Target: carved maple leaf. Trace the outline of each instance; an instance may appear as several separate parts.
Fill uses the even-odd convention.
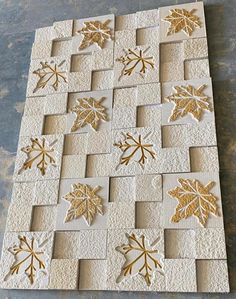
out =
[[[212,188],[215,183],[210,181],[205,187],[198,180],[184,179],[180,178],[178,181],[182,187],[177,187],[169,191],[168,190],[168,194],[179,201],[179,204],[177,205],[175,214],[172,216],[171,221],[174,222],[178,222],[183,219],[185,219],[191,216],[195,216],[198,220],[201,225],[205,226],[207,222],[210,212],[216,216],[218,215],[218,208],[216,203],[217,199],[213,194],[209,192]]]
[[[144,50],[140,49],[133,49],[135,50],[130,49],[129,48],[125,55],[117,59],[117,61],[121,62],[124,66],[122,73],[119,79],[124,75],[128,75],[129,76],[133,73],[139,73],[143,78],[143,76],[146,72],[149,69],[153,69],[154,67],[154,60],[152,56],[146,56],[145,54],[148,52],[149,48],[148,48]]]
[[[33,165],[37,165],[36,166],[40,171],[43,176],[45,175],[47,168],[49,164],[53,166],[57,165],[56,164],[54,156],[55,156],[55,152],[52,146],[57,141],[55,140],[52,145],[48,145],[47,141],[43,137],[42,140],[41,140],[37,138],[31,138],[31,145],[25,147],[21,149],[28,156],[22,167],[19,171],[19,175],[23,170],[31,169]]]
[[[194,15],[196,9],[189,11],[185,9],[171,9],[169,15],[164,18],[164,21],[166,21],[170,23],[170,27],[168,29],[167,35],[171,35],[178,32],[183,31],[187,36],[191,36],[193,31],[197,28],[201,28],[201,24],[200,19],[198,16]]]
[[[50,64],[47,62],[40,62],[41,66],[42,67],[32,72],[39,77],[39,79],[33,92],[34,94],[38,89],[42,89],[47,85],[51,85],[54,89],[56,92],[57,90],[60,82],[66,82],[67,84],[67,79],[65,75],[65,71],[60,70],[60,67],[64,64],[65,60],[58,65],[55,63],[51,62]]]
[[[65,222],[68,222],[83,216],[83,217],[88,225],[90,226],[92,223],[96,213],[103,215],[103,211],[102,198],[100,197],[96,194],[97,192],[100,188],[100,186],[94,187],[96,188],[92,188],[89,186],[90,185],[77,183],[72,185],[72,192],[70,192],[63,197],[66,200],[70,202],[70,206],[67,212],[66,219],[65,217]]]
[[[167,97],[166,98],[167,101],[172,101],[175,105],[175,106],[169,119],[169,121],[174,121],[179,118],[184,116],[189,113],[198,121],[201,120],[204,110],[211,111],[212,111],[211,104],[207,95],[204,94],[203,91],[206,86],[204,85],[201,86],[197,88],[197,89],[190,85],[186,86],[178,86],[174,87],[175,93]]]
[[[121,141],[117,143],[114,143],[114,146],[120,148],[123,153],[121,157],[121,164],[127,165],[131,162],[137,162],[142,166],[144,165],[149,156],[153,159],[155,159],[155,155],[156,155],[155,151],[152,149],[153,145],[152,144],[144,143],[145,139],[151,134],[146,135],[142,141],[142,136],[138,135],[134,137],[129,133],[125,133],[127,134],[123,134],[125,139],[123,142]]]
[[[102,22],[97,20],[98,21],[90,21],[84,22],[85,25],[86,26],[76,32],[83,34],[83,39],[79,47],[81,50],[86,48],[95,43],[96,44],[101,48],[104,48],[105,42],[107,40],[111,40],[112,38],[112,29],[107,26],[110,22],[110,20],[106,20],[103,24]]]
[[[15,257],[15,261],[11,267],[10,269],[10,273],[11,275],[18,274],[23,274],[27,275],[29,279],[31,284],[33,284],[35,280],[36,274],[39,270],[45,269],[45,265],[44,258],[45,260],[44,252],[40,251],[39,247],[34,239],[29,240],[24,236],[19,236],[19,241],[20,241],[18,246],[15,245],[11,250],[9,250]]]
[[[154,271],[157,270],[163,275],[162,267],[163,269],[162,261],[163,255],[159,253],[156,247],[158,240],[157,240],[150,246],[148,241],[144,235],[138,237],[134,234],[128,235],[127,233],[128,243],[129,244],[125,244],[116,248],[116,250],[122,253],[125,257],[126,261],[122,268],[120,276],[116,279],[118,283],[123,280],[127,276],[133,276],[137,274],[141,275],[145,280],[147,285],[150,286],[151,284],[151,279]]]
[[[95,130],[97,130],[100,121],[107,121],[108,117],[106,113],[106,108],[103,106],[101,104],[105,97],[103,97],[98,101],[91,97],[89,98],[82,98],[77,100],[77,105],[76,105],[70,110],[76,114],[76,118],[71,129],[71,132],[77,131],[79,129],[83,127],[87,124],[92,126],[91,127]]]

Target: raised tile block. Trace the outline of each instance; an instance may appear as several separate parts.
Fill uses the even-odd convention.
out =
[[[160,203],[162,200],[162,179],[161,175],[137,175],[135,181],[136,179],[136,201],[149,202],[159,201]]]
[[[113,111],[112,128],[114,129],[129,128],[136,127],[136,107],[117,107],[119,108],[114,108]]]
[[[86,169],[86,155],[65,155],[63,156],[62,165],[61,178],[81,178],[85,177]]]
[[[109,201],[112,202],[124,202],[135,201],[135,187],[137,180],[135,177],[115,177],[110,179],[110,196]],[[136,197],[137,195],[137,190],[136,192]]]
[[[67,110],[67,100],[68,94],[66,93],[61,93],[63,94],[52,95],[54,94],[48,95],[45,97],[44,112],[45,115],[58,114],[65,114]]]
[[[22,203],[18,202],[13,202],[9,207],[8,211],[8,215],[6,225],[6,231],[30,231],[32,212],[32,206],[27,203]]]
[[[209,63],[208,59],[201,59],[197,60],[193,59],[195,60],[189,60],[185,61],[185,67],[184,65],[185,73],[185,79],[187,80],[201,78],[206,78],[210,77],[209,64]]]
[[[42,115],[35,115],[33,116],[24,116],[22,119],[20,132],[20,136],[25,137],[30,137],[36,135],[41,135],[42,133],[44,120],[44,116]]]
[[[71,290],[76,289],[78,288],[79,268],[79,261],[75,259],[52,259],[51,263],[50,272],[50,276],[49,289],[56,289]]]
[[[113,202],[108,204],[108,223],[107,225],[109,229],[117,229],[121,228],[122,229],[127,228],[127,229],[131,228],[135,228],[135,217],[136,219],[135,210],[135,202]]]
[[[54,39],[58,39],[67,38],[72,36],[73,22],[73,20],[68,20],[64,21],[54,22],[52,28],[52,38]]]
[[[197,39],[192,39],[186,40],[183,42],[184,50],[184,59],[192,59],[203,58],[207,58],[208,56],[208,52],[207,39],[205,38],[195,38]]]
[[[42,206],[47,205],[53,205],[57,204],[58,200],[59,184],[59,180],[48,180],[44,181],[38,181],[35,183],[34,196],[33,204],[37,206],[42,205]]]

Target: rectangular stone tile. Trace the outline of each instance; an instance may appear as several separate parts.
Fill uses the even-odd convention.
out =
[[[8,215],[6,225],[6,231],[15,232],[30,231],[31,222],[32,218],[32,206],[29,204],[17,202],[12,202],[14,203],[11,203],[8,209]]]
[[[107,227],[110,229],[122,229],[127,228],[127,229],[131,228],[135,228],[135,217],[136,219],[135,210],[135,203],[134,201],[130,202],[109,202],[108,207],[108,220]]]
[[[163,226],[162,203],[160,202],[136,202],[136,219],[135,228],[139,229],[158,228],[162,228]]]
[[[158,201],[161,202],[162,200],[162,179],[161,175],[155,174],[152,174],[148,175],[139,175],[135,177],[135,183],[136,191],[135,189],[136,197],[136,201],[147,202],[154,202]]]
[[[67,110],[67,105],[68,93],[61,93],[63,94],[52,95],[54,94],[48,95],[45,97],[44,112],[45,115],[58,114],[65,114]]]
[[[186,80],[195,79],[206,78],[210,77],[209,63],[208,59],[194,59],[192,60],[187,60],[184,65],[185,73],[184,75]]]
[[[25,137],[37,135],[41,135],[43,132],[44,119],[44,115],[36,115],[32,116],[23,116],[21,123],[20,136]]]
[[[110,178],[110,194],[109,201],[112,202],[126,202],[135,201],[136,199],[135,192],[136,178],[134,177],[113,177],[115,178]]]
[[[204,36],[203,38],[190,39],[186,40],[183,41],[184,51],[184,59],[188,59],[203,58],[207,58],[208,56],[208,51],[207,40]]]
[[[66,115],[49,115],[45,117],[43,133],[43,134],[47,135],[58,134],[64,134],[66,133],[67,125],[67,119]]]
[[[215,172],[219,171],[219,166],[218,151],[217,147],[211,146],[213,147],[196,147],[190,148],[190,152],[191,170],[193,172]]]
[[[49,206],[34,206],[33,209],[32,219],[31,224],[30,231],[51,231],[55,230],[56,224],[56,215],[57,209],[56,205],[54,205]]]
[[[86,155],[63,155],[61,173],[61,178],[68,178],[66,179],[73,178],[81,178],[85,177],[86,169]]]
[[[33,200],[33,205],[43,205],[41,206],[48,205],[53,205],[57,204],[58,200],[59,184],[59,180],[47,180],[45,181],[37,181],[35,184]]]
[[[55,240],[53,254],[53,258],[56,259],[79,259],[79,249],[80,243],[79,238],[80,232],[78,231],[66,231],[58,232],[59,231],[55,232]]]

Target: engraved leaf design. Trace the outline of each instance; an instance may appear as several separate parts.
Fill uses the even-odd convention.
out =
[[[98,101],[91,97],[89,98],[82,98],[77,100],[76,102],[77,104],[70,110],[76,114],[76,118],[71,129],[72,132],[76,131],[81,128],[85,126],[87,124],[91,126],[96,131],[101,120],[102,121],[108,121],[108,117],[106,112],[106,108],[101,104],[103,100],[104,101],[105,97],[103,97],[99,100]]]
[[[18,274],[23,274],[27,275],[29,279],[31,284],[33,284],[35,280],[36,276],[36,273],[41,270],[45,269],[45,261],[44,263],[45,256],[44,252],[40,250],[38,245],[35,239],[33,237],[31,240],[26,238],[26,236],[19,236],[19,244],[17,247],[16,245],[10,250],[9,250],[15,257],[15,261],[13,264],[10,269],[10,273],[11,275]]]
[[[138,274],[142,276],[145,280],[147,285],[150,286],[152,277],[154,271],[157,270],[163,275],[162,267],[163,268],[162,262],[163,256],[156,248],[158,241],[157,239],[154,244],[150,245],[147,239],[142,234],[140,238],[133,233],[130,235],[126,235],[128,240],[128,244],[123,244],[115,249],[125,256],[126,261],[123,266],[120,275],[117,279],[117,283],[118,283],[128,276],[133,276]]]
[[[164,21],[166,21],[170,23],[167,33],[168,36],[178,32],[183,31],[187,36],[191,36],[193,32],[196,28],[201,28],[201,25],[200,18],[194,14],[196,11],[196,9],[189,11],[185,9],[171,9],[169,15],[164,18]]]
[[[85,184],[78,183],[72,185],[72,191],[65,195],[63,198],[69,202],[70,202],[70,206],[67,212],[66,217],[64,221],[68,222],[83,216],[86,222],[90,226],[92,223],[94,218],[97,213],[103,216],[103,209],[102,198],[96,194],[100,187],[101,186],[96,186],[95,188],[91,188],[89,185]]]
[[[121,157],[121,164],[127,165],[131,162],[138,162],[142,167],[145,163],[145,162],[148,158],[148,156],[154,159],[156,154],[154,150],[152,149],[153,145],[151,144],[145,143],[145,139],[150,135],[144,137],[143,139],[141,135],[134,136],[134,137],[129,133],[125,133],[127,134],[123,134],[125,139],[123,142],[121,141],[117,143],[114,143],[114,146],[118,147],[123,153]]]
[[[216,203],[217,199],[213,194],[209,192],[212,188],[215,183],[211,181],[205,186],[201,184],[198,180],[184,179],[180,178],[178,181],[180,185],[173,189],[167,192],[170,196],[178,200],[178,204],[176,208],[175,214],[172,216],[171,221],[177,223],[183,219],[186,219],[192,216],[196,216],[200,224],[204,227],[206,224],[210,213],[216,216],[218,215],[218,207]]]
[[[202,85],[196,89],[196,88],[190,85],[186,85],[188,86],[176,86],[174,87],[175,93],[167,97],[166,98],[167,101],[172,101],[175,105],[171,115],[169,119],[169,121],[174,121],[184,116],[189,113],[198,121],[201,120],[204,111],[212,111],[211,104],[207,95],[204,94],[203,91],[206,86]]]
[[[31,145],[22,148],[21,151],[22,151],[27,154],[27,158],[22,167],[19,171],[19,175],[22,171],[29,169],[31,169],[34,164],[40,171],[43,176],[47,173],[46,172],[48,165],[56,166],[55,156],[56,152],[54,150],[53,145],[58,140],[55,140],[50,146],[48,143],[45,139],[45,138],[40,139],[36,138],[31,138]]]
[[[125,55],[118,58],[117,61],[121,62],[124,66],[120,78],[124,75],[130,76],[133,73],[139,73],[143,78],[143,76],[146,72],[149,69],[153,69],[154,67],[154,58],[151,56],[146,56],[147,51],[148,53],[149,48],[145,49],[146,50],[139,49],[135,48],[137,49],[128,49],[128,50]]]
[[[53,60],[51,63],[45,62],[40,62],[41,67],[32,73],[36,75],[40,78],[39,79],[33,92],[34,94],[37,90],[45,88],[46,85],[49,85],[53,87],[56,92],[58,89],[59,83],[63,82],[67,83],[66,72],[59,69],[65,62],[65,60],[58,65],[55,62],[53,66]]]
[[[79,33],[83,34],[83,39],[79,47],[80,51],[86,48],[95,43],[96,44],[101,48],[105,48],[104,47],[106,40],[111,40],[112,38],[112,29],[107,26],[110,22],[110,20],[105,20],[107,21],[103,22],[97,20],[95,21],[88,21],[84,22],[84,26],[85,25],[82,29],[77,31]]]

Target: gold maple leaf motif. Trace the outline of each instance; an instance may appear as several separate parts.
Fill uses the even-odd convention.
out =
[[[98,101],[91,97],[87,98],[82,98],[77,100],[77,105],[76,105],[70,110],[76,114],[76,118],[71,129],[72,132],[76,131],[81,128],[85,126],[86,124],[91,125],[91,127],[95,130],[97,130],[99,122],[102,121],[108,121],[108,117],[106,113],[106,108],[103,106],[101,104],[105,97],[103,97]]]
[[[40,142],[40,139],[36,138],[31,138],[31,145],[22,148],[21,151],[22,151],[27,154],[28,157],[21,168],[18,173],[20,174],[23,170],[31,169],[33,164],[35,164],[40,171],[43,176],[45,175],[47,168],[49,164],[53,166],[55,166],[55,157],[54,159],[55,152],[52,146],[56,141],[55,140],[53,144],[49,145],[48,145],[44,137]]]
[[[129,133],[125,133],[127,134],[123,134],[125,138],[126,139],[122,142],[114,143],[114,146],[120,148],[123,153],[121,159],[121,164],[128,165],[131,161],[133,162],[137,162],[142,166],[145,164],[146,158],[147,160],[149,155],[152,159],[155,159],[155,155],[156,155],[155,151],[152,149],[153,145],[152,144],[144,143],[143,142],[148,136],[149,134],[143,138],[143,141],[141,135],[136,136],[138,137],[134,137]]]
[[[123,280],[127,276],[133,276],[137,274],[141,275],[145,280],[147,285],[150,286],[151,284],[151,280],[153,273],[156,269],[163,275],[162,267],[163,268],[162,262],[163,256],[156,248],[157,240],[150,246],[148,241],[144,235],[137,237],[134,233],[130,235],[127,234],[126,236],[128,240],[128,244],[125,244],[116,248],[116,250],[123,254],[126,259],[126,261],[122,268],[120,276],[116,279],[118,283]]]
[[[86,26],[76,32],[83,34],[83,39],[79,47],[81,50],[86,48],[95,43],[96,44],[101,48],[104,48],[105,42],[107,40],[111,40],[112,38],[112,32],[111,28],[107,27],[110,22],[110,20],[106,20],[103,24],[102,22],[97,20],[98,21],[88,21],[84,22],[85,25]]]
[[[120,79],[123,75],[128,75],[129,77],[132,73],[136,72],[139,73],[143,78],[143,76],[146,72],[146,70],[155,68],[154,67],[154,61],[152,56],[147,56],[145,55],[149,48],[145,50],[139,49],[141,50],[136,49],[132,50],[133,49],[128,49],[128,52],[123,56],[122,56],[116,60],[120,62],[124,65]]]
[[[70,206],[67,212],[67,213],[66,217],[64,221],[67,222],[71,221],[80,217],[83,216],[87,224],[90,226],[92,223],[96,213],[103,215],[103,211],[102,198],[100,197],[96,194],[97,192],[100,188],[100,186],[96,186],[94,189],[89,186],[90,185],[77,183],[72,185],[72,192],[70,192],[63,197],[63,198],[69,202],[70,202]]]
[[[178,32],[183,31],[187,36],[191,36],[193,31],[197,28],[201,28],[201,24],[200,19],[198,16],[194,15],[196,9],[189,11],[185,9],[171,9],[169,15],[164,18],[164,21],[166,21],[170,23],[170,27],[168,29],[167,35],[171,35]]]
[[[27,240],[26,236],[20,236],[18,237],[20,242],[18,246],[15,245],[10,252],[15,256],[15,261],[11,267],[10,268],[10,273],[11,275],[18,274],[25,274],[27,275],[29,279],[31,284],[33,284],[34,283],[37,271],[42,270],[40,269],[45,269],[44,256],[44,252],[39,250],[38,246],[34,244],[36,243],[33,237],[31,240]]]
[[[212,111],[211,104],[207,95],[204,94],[203,91],[206,86],[204,85],[201,86],[197,88],[197,89],[190,85],[186,85],[188,86],[178,86],[174,87],[175,93],[167,97],[166,98],[167,101],[172,101],[175,105],[171,115],[169,119],[169,121],[174,121],[179,118],[184,116],[189,113],[198,121],[201,120],[204,110],[211,111]]]
[[[179,201],[178,205],[177,205],[175,214],[172,216],[171,221],[176,223],[183,219],[186,219],[191,216],[196,216],[200,224],[204,227],[206,225],[210,212],[216,216],[218,215],[218,208],[216,203],[217,199],[213,194],[209,192],[212,188],[215,183],[211,181],[204,187],[198,180],[184,179],[181,178],[177,180],[182,187],[177,187],[169,191],[168,190],[168,194]]]
[[[51,63],[45,62],[40,62],[41,68],[38,69],[32,72],[39,77],[39,79],[33,92],[34,94],[37,90],[45,88],[45,86],[50,84],[54,89],[56,92],[57,90],[60,82],[66,82],[67,84],[67,79],[65,75],[66,72],[60,70],[60,67],[64,64],[65,60],[58,65],[55,62],[53,66],[53,60]]]

